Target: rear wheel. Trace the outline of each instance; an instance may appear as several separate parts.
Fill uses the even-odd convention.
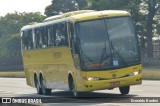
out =
[[[39,82],[37,77],[35,77],[35,88],[36,86],[37,93],[41,95],[42,93],[42,89]]]
[[[119,87],[120,92],[123,96],[124,95],[128,94],[130,90],[130,86],[127,86],[123,87]]]
[[[43,77],[40,78],[40,82],[42,89],[42,94],[45,95],[50,95],[51,94],[51,90],[53,89],[49,89],[45,87],[45,82],[43,78]]]

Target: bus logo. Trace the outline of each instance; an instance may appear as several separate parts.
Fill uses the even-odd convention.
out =
[[[113,78],[116,78],[116,74],[114,72],[112,75]]]
[[[53,55],[53,57],[57,58],[61,58],[62,56],[62,52],[54,52]]]

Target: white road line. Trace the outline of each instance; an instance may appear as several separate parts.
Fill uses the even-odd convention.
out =
[[[140,92],[144,90],[130,90],[132,91],[136,91]]]
[[[4,91],[0,90],[0,94],[3,94],[1,93],[6,94],[11,94],[9,95],[16,94],[16,95],[23,94],[29,94],[31,93],[20,92],[8,91]]]

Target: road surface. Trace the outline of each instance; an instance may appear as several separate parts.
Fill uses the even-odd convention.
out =
[[[37,95],[36,93],[36,89],[28,86],[26,84],[25,78],[0,78],[0,97],[36,97],[51,97],[50,101],[58,101],[57,103],[53,103],[57,106],[61,106],[65,104],[65,106],[76,106],[74,105],[83,106],[133,106],[137,105],[144,106],[156,106],[160,105],[159,103],[148,103],[150,104],[144,103],[124,103],[124,101],[128,101],[129,102],[128,98],[147,97],[147,98],[152,97],[160,97],[160,81],[155,81],[143,80],[143,81],[142,85],[136,85],[131,87],[130,92],[128,95],[124,96],[120,95],[119,89],[117,88],[116,88],[112,90],[101,90],[84,94],[84,98],[74,98],[70,92],[59,90],[54,90],[52,91],[52,95],[48,96]],[[53,104],[47,104],[43,104],[44,106],[48,106],[48,105],[52,106]],[[127,98],[122,98],[121,100],[121,97],[125,97]],[[110,101],[109,103],[107,102],[106,104],[106,101]],[[60,103],[62,102],[68,102],[66,103]],[[75,103],[70,103],[70,102],[74,102]],[[48,102],[50,102],[49,99]]]

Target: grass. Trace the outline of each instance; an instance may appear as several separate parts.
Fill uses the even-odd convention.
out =
[[[160,80],[160,67],[158,68],[154,68],[150,67],[152,68],[143,68],[142,74],[143,72],[143,79],[156,80]]]
[[[19,78],[24,78],[25,77],[25,73],[23,72],[0,72],[0,77],[6,77]]]
[[[159,68],[155,67],[157,68],[151,68],[153,67],[149,68],[143,68],[143,72],[142,70],[143,74],[143,79],[154,80],[160,80],[160,66]],[[24,72],[0,72],[0,77],[7,77],[20,78],[24,78],[25,76]]]

